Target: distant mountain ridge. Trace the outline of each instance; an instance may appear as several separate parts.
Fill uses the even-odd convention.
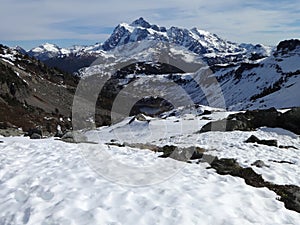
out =
[[[300,106],[300,64],[300,40],[286,40],[281,42],[275,47],[270,47],[259,44],[238,44],[224,40],[214,34],[194,28],[190,30],[176,27],[167,28],[151,24],[140,17],[130,24],[122,23],[117,26],[111,35],[104,43],[90,46],[75,46],[69,49],[64,49],[52,44],[48,44],[32,49],[30,53],[52,67],[62,68],[66,71],[75,72],[82,79],[87,79],[96,74],[107,76],[108,81],[104,88],[101,106],[105,112],[110,110],[115,97],[132,82],[139,81],[141,85],[135,88],[134,97],[139,97],[139,93],[146,91],[153,92],[153,98],[142,99],[139,103],[140,108],[147,108],[148,104],[156,107],[169,108],[168,104],[162,103],[156,97],[163,93],[168,93],[179,103],[184,96],[178,93],[178,89],[168,87],[163,83],[166,79],[178,85],[185,91],[184,95],[189,95],[194,103],[207,105],[209,103],[204,92],[199,86],[199,81],[204,83],[207,89],[215,93],[217,89],[221,89],[221,95],[224,99],[224,107],[231,110],[242,110],[274,107],[279,108],[287,108]],[[209,79],[193,76],[193,68],[204,68],[217,80],[212,84]],[[103,120],[99,124],[109,124],[109,118],[102,116],[100,111],[99,117]],[[218,107],[217,99],[213,99],[210,106]],[[157,61],[162,55],[168,61]],[[105,71],[113,72],[108,76]],[[122,64],[125,68],[116,68]],[[135,112],[139,112],[139,108],[134,108]],[[150,109],[155,112],[161,109]],[[158,84],[154,87],[152,81]]]
[[[194,28],[190,29],[180,28],[173,26],[169,28],[161,27],[157,25],[151,24],[141,17],[129,24],[125,23],[118,24],[109,38],[102,44],[97,43],[97,44],[89,46],[74,46],[70,48],[61,48],[54,44],[47,43],[32,49],[26,53],[44,62],[50,66],[55,66],[68,72],[75,72],[82,67],[87,67],[98,57],[111,51],[120,46],[141,41],[151,41],[164,42],[180,46],[200,56],[210,65],[224,63],[239,62],[251,59],[255,60],[266,57],[270,54],[272,48],[268,46],[247,44],[239,44],[224,40],[216,35],[200,29]],[[75,63],[73,65],[68,58],[69,56]],[[84,63],[80,62],[82,57]],[[70,65],[66,68],[66,63]],[[82,66],[77,66],[79,64]]]

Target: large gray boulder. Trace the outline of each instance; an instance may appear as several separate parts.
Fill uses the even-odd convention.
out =
[[[42,136],[40,134],[34,133],[30,136],[30,139],[42,139]]]
[[[218,120],[220,121],[216,121],[210,122],[202,127],[199,133],[202,133],[212,131],[231,131],[238,130],[245,131],[249,131],[253,130],[252,128],[248,126],[248,124],[242,121],[234,120]]]
[[[72,143],[82,143],[87,142],[87,137],[83,134],[78,131],[70,131],[68,132],[61,137],[61,140],[65,142]]]
[[[167,145],[157,149],[158,152],[162,152],[165,153],[161,156],[159,157],[165,158],[169,157],[170,158],[180,161],[186,162],[190,160],[200,159],[202,158],[205,151],[206,150],[199,147],[186,147],[188,148],[179,147],[171,145]]]
[[[256,143],[258,144],[271,146],[278,147],[278,143],[277,140],[262,140],[258,138],[254,135],[252,135],[244,142],[247,143]]]

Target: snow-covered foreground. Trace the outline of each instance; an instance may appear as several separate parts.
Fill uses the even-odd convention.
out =
[[[147,143],[158,146],[171,145],[182,147],[200,147],[205,149],[207,154],[221,158],[235,158],[242,167],[251,167],[267,181],[279,184],[295,185],[300,186],[300,137],[292,132],[279,128],[268,128],[262,127],[256,131],[246,132],[242,131],[226,132],[210,132],[199,134],[195,133],[201,129],[201,127],[209,122],[208,118],[213,121],[225,118],[231,113],[221,111],[215,112],[211,115],[197,116],[197,111],[192,114],[188,114],[184,113],[176,116],[168,117],[165,119],[151,119],[150,122],[135,121],[130,124],[128,122],[131,118],[126,119],[120,123],[109,127],[103,127],[98,130],[90,131],[86,133],[90,141],[105,143],[110,142],[110,140],[116,140],[121,143],[125,142],[138,143]],[[261,139],[271,140],[273,139],[277,140],[279,146],[292,147],[290,148],[280,148],[272,146],[260,145],[253,143],[244,143],[252,134]],[[251,165],[258,160],[263,160],[267,167],[260,168]],[[286,163],[278,163],[284,161]]]
[[[267,181],[277,184],[291,184],[300,186],[300,145],[299,136],[279,128],[263,128],[250,132],[218,132],[196,133],[204,125],[210,121],[226,118],[230,113],[221,110],[204,107],[196,109],[183,108],[164,114],[163,119],[146,117],[147,121],[128,118],[115,125],[85,132],[88,140],[95,143],[72,144],[53,139],[33,140],[23,137],[0,137],[0,225],[17,224],[118,224],[258,224],[299,224],[300,214],[285,208],[283,202],[277,201],[278,195],[266,188],[255,188],[247,185],[243,179],[227,175],[223,176],[217,174],[214,169],[208,169],[209,163],[191,164],[158,157],[161,153],[118,145],[124,143],[142,143],[156,146],[173,145],[181,147],[197,146],[207,150],[207,154],[221,158],[235,158],[242,167],[251,167]],[[243,142],[253,134],[261,139],[276,139],[278,144],[289,148],[281,148]],[[265,161],[266,166],[259,168],[251,165],[257,160]],[[210,115],[202,115],[205,109],[215,111]]]
[[[104,128],[97,131],[99,144],[71,144],[51,139],[33,140],[23,137],[0,138],[4,142],[0,144],[0,225],[17,224],[120,224],[227,224],[299,224],[300,214],[286,209],[283,203],[277,200],[277,195],[266,188],[256,188],[246,185],[243,179],[230,176],[220,176],[212,169],[206,169],[208,164],[188,164],[169,159],[158,158],[159,153],[143,150],[113,146],[109,147],[103,143],[109,140],[113,132],[107,131],[117,127],[125,132],[127,124],[122,123],[108,128]],[[215,134],[211,133],[202,134],[196,140],[193,136],[192,129],[186,130],[181,137],[170,138],[166,135],[160,137],[171,140],[172,143],[185,146],[194,144],[216,150],[209,152],[219,156],[237,158],[242,165],[247,166],[257,159],[266,160],[271,158],[292,161],[295,165],[279,164],[266,162],[271,167],[254,169],[263,174],[264,178],[280,183],[290,183],[299,185],[299,154],[297,150],[272,148],[267,146],[255,146],[251,144],[242,144],[241,141],[252,133],[264,138],[274,137],[278,139],[280,144],[288,144],[300,148],[298,137],[288,132],[277,129],[264,129],[254,132],[232,132]],[[158,173],[159,182],[147,185],[126,185],[126,179],[141,177],[145,179],[143,167],[149,167]],[[107,168],[112,161],[123,163],[115,165],[115,171],[105,171],[107,162],[97,159],[102,165],[91,164],[92,158],[87,160],[87,153],[92,155],[96,152],[104,152],[108,160]],[[105,172],[119,176],[123,176],[123,184],[106,175]],[[133,174],[128,174],[121,165],[126,165],[136,169]],[[189,123],[194,120],[189,115],[181,124]],[[146,127],[144,123],[136,121],[134,126]],[[143,138],[143,128],[135,133]],[[173,174],[165,174],[164,171],[173,171]],[[174,123],[175,117],[167,119]],[[153,135],[153,143],[158,142]],[[151,121],[155,126],[158,121]],[[89,132],[90,139],[93,132]]]

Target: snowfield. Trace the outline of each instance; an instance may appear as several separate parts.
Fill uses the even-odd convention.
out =
[[[158,157],[161,153],[133,148],[104,144],[114,140],[121,143],[127,136],[127,142],[138,143],[149,143],[157,145],[172,144],[185,147],[190,146],[198,146],[207,149],[208,154],[226,158],[236,158],[242,167],[251,167],[266,180],[279,184],[289,184],[300,185],[300,163],[299,150],[291,148],[285,149],[243,142],[253,134],[262,139],[277,139],[279,145],[290,146],[300,149],[299,136],[285,130],[274,128],[264,128],[251,132],[213,132],[194,134],[207,122],[196,113],[188,114],[181,112],[174,116],[163,119],[148,118],[149,122],[136,120],[129,124],[130,118],[109,127],[105,127],[85,133],[89,140],[97,143],[72,144],[52,139],[33,140],[23,137],[0,138],[0,176],[0,225],[17,224],[73,224],[130,224],[256,224],[299,224],[300,214],[285,208],[283,203],[275,199],[279,197],[267,188],[255,188],[247,185],[243,179],[227,175],[223,176],[217,174],[214,169],[207,169],[209,163],[191,164]],[[207,116],[215,119],[225,118],[229,113],[220,111]],[[258,168],[250,165],[258,159],[264,161],[267,167]],[[294,164],[277,163],[269,160],[285,160]]]
[[[298,213],[285,209],[283,203],[276,200],[276,194],[265,188],[258,189],[246,185],[242,179],[229,176],[220,176],[213,171],[205,169],[207,165],[187,164],[176,174],[164,182],[151,186],[133,187],[122,185],[109,181],[95,173],[86,163],[81,153],[81,148],[85,148],[89,144],[69,144],[49,139],[41,141],[30,141],[26,138],[5,138],[1,148],[1,176],[0,193],[1,197],[0,214],[0,224],[130,224],[273,224],[298,224],[300,217]],[[126,156],[131,163],[139,163],[139,157],[147,157],[154,161],[153,152],[139,151],[140,155],[135,154],[137,150]],[[124,154],[124,149],[120,148],[114,151],[117,156]],[[106,150],[104,145],[99,145],[99,151]]]

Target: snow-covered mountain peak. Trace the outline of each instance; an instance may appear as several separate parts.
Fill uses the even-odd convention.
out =
[[[157,25],[153,25],[146,21],[141,17],[130,24],[124,23],[119,24],[115,29],[112,34],[105,42],[103,45],[103,49],[106,51],[112,50],[118,46],[125,45],[129,43],[144,40],[154,40],[166,42],[177,45],[181,46],[197,54],[218,53],[216,54],[223,53],[228,54],[235,53],[241,53],[245,52],[245,49],[240,48],[237,44],[224,40],[220,38],[216,35],[206,31],[195,28],[190,30],[185,28],[181,28],[174,26],[167,29],[164,27],[160,27]]]
[[[79,57],[83,56],[83,61],[88,57],[100,57],[106,54],[110,55],[112,51],[118,51],[121,49],[128,49],[127,44],[134,46],[138,45],[140,49],[146,47],[150,50],[147,52],[153,52],[158,42],[162,42],[173,46],[175,45],[201,57],[208,65],[235,63],[253,61],[264,58],[270,55],[271,51],[263,46],[245,45],[240,45],[223,39],[217,35],[204,30],[199,29],[195,27],[191,29],[183,28],[172,26],[170,28],[160,27],[159,25],[151,24],[142,17],[141,17],[130,23],[121,23],[117,25],[108,39],[102,44],[97,43],[97,44],[89,46],[77,46],[69,48],[61,48],[55,45],[47,43],[31,50],[27,53],[43,61],[51,60],[52,58]],[[136,51],[130,51],[130,52],[135,54]],[[141,42],[144,46],[140,46]]]
[[[61,55],[66,55],[70,53],[70,50],[68,49],[61,48],[58,46],[54,44],[48,43],[46,43],[32,49],[27,53],[31,56],[33,56],[43,61],[44,60],[46,60],[50,58],[57,57]]]
[[[145,18],[141,17],[140,18],[134,21],[130,24],[130,26],[139,27],[147,28],[151,28],[151,27],[150,23],[143,19]]]
[[[53,52],[59,52],[61,48],[54,44],[49,43],[45,43],[45,44],[39,46],[31,50],[33,52],[46,52],[44,51]]]
[[[197,35],[201,35],[205,36],[212,35],[210,32],[203,30],[199,29],[196,27],[195,27],[191,29],[191,32],[197,34]]]

